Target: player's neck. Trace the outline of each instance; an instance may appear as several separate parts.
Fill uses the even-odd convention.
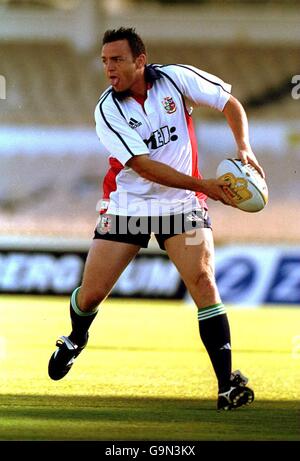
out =
[[[144,68],[141,73],[138,75],[136,80],[133,84],[130,89],[130,92],[133,97],[137,99],[146,98],[147,94],[147,82],[145,81]]]

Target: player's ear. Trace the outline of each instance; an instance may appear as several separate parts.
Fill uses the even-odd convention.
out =
[[[137,69],[141,69],[145,66],[147,62],[147,58],[145,54],[141,54],[136,58],[135,62],[136,62]]]

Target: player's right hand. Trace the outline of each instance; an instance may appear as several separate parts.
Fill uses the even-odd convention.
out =
[[[233,201],[231,197],[228,193],[228,186],[231,184],[227,180],[221,179],[201,179],[200,182],[200,187],[199,191],[203,193],[213,200],[217,201],[221,201],[223,204],[231,206],[236,208],[236,204]]]

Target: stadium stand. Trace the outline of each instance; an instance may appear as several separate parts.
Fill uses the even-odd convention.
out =
[[[1,72],[8,80],[7,99],[1,103],[0,124],[89,125],[93,124],[93,108],[105,84],[101,71],[101,66],[97,49],[87,54],[81,54],[67,44],[2,42],[0,46]],[[300,112],[290,96],[290,76],[299,74],[299,65],[300,47],[272,46],[259,46],[238,44],[228,45],[182,45],[179,49],[177,45],[165,43],[159,46],[149,44],[148,49],[150,62],[167,63],[175,62],[185,64],[191,63],[195,66],[219,76],[233,85],[233,93],[246,105],[255,99],[260,99],[260,103],[249,107],[251,117],[262,117],[281,118],[283,102],[285,117],[296,118]],[[280,88],[285,85],[285,92],[269,101],[268,94],[273,92],[276,96],[276,89]],[[206,117],[214,117],[214,112],[207,111]]]
[[[100,93],[99,74],[96,70],[93,58],[75,52],[73,48],[67,44],[35,43],[11,43],[0,43],[1,73],[6,77],[8,84],[6,100],[1,103],[0,123],[4,123],[34,125],[32,124],[53,125],[84,125],[93,123],[93,114],[91,109],[95,104]]]

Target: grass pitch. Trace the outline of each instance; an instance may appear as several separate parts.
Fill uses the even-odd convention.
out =
[[[15,441],[40,440],[44,441],[77,440],[83,441],[194,440],[225,441],[230,440],[261,441],[300,440],[300,309],[283,307],[252,309],[227,308],[231,326],[234,369],[239,368],[250,378],[250,385],[255,389],[256,399],[252,406],[225,413],[216,412],[216,382],[210,362],[199,337],[195,307],[179,302],[116,300],[106,301],[91,328],[89,345],[78,358],[70,373],[62,381],[54,382],[49,379],[47,373],[48,360],[55,347],[55,339],[62,334],[69,334],[70,328],[67,298],[26,297],[0,296],[1,327],[0,332],[0,440]]]

